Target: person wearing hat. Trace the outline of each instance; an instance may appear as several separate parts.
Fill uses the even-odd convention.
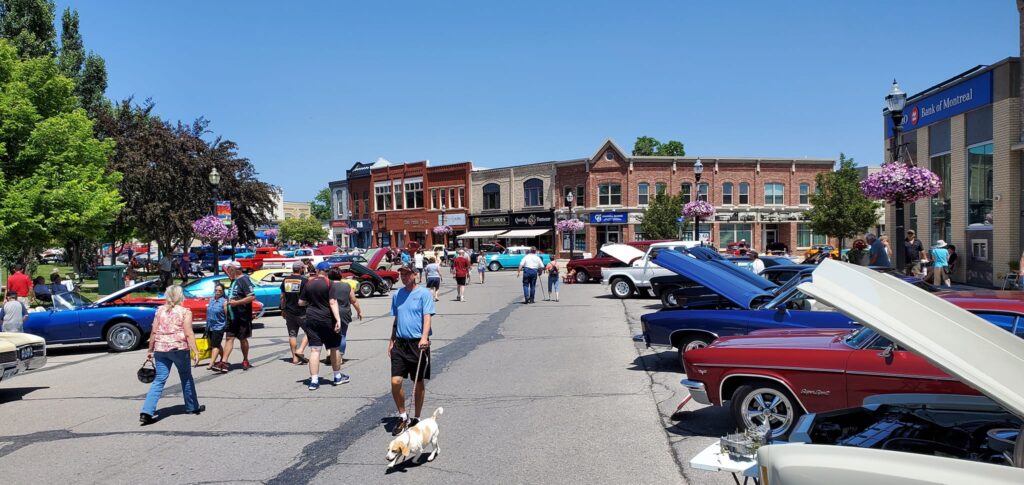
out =
[[[920,272],[919,267],[922,261],[926,259],[923,245],[920,240],[916,240],[916,232],[908,229],[904,243],[905,259],[904,258],[905,265],[903,269],[906,275],[910,276],[914,276]]]
[[[240,263],[236,261],[230,261],[224,264],[224,271],[232,281],[227,293],[228,305],[227,310],[228,320],[222,360],[222,370],[228,370],[230,366],[229,358],[233,349],[235,339],[239,340],[243,357],[242,366],[243,370],[248,370],[251,366],[248,359],[249,355],[249,339],[252,333],[253,303],[255,299],[253,286],[251,282],[241,269]]]
[[[306,363],[304,354],[308,341],[308,333],[305,329],[305,321],[306,308],[299,304],[299,297],[302,287],[306,281],[305,273],[307,267],[301,262],[293,262],[292,267],[292,274],[285,277],[280,286],[281,296],[280,306],[285,320],[289,341],[290,352],[293,364],[300,365]],[[300,329],[304,332],[301,344],[297,345],[297,336]]]
[[[947,244],[944,240],[938,240],[935,246],[931,248],[930,253],[932,261],[932,280],[934,285],[939,286],[947,282],[946,270],[948,266],[948,262],[949,252],[946,248]]]
[[[327,349],[330,356],[330,362],[335,375],[331,385],[347,384],[349,377],[340,373],[341,365],[339,351],[341,343],[341,322],[338,303],[331,295],[331,284],[326,274],[331,267],[330,263],[323,261],[316,265],[316,275],[309,278],[301,288],[299,296],[299,305],[306,307],[305,321],[310,350],[309,367],[310,377],[308,389],[315,392],[319,386],[320,347]]]
[[[415,266],[404,265],[398,268],[403,286],[400,290],[393,295],[391,310],[394,320],[392,334],[389,340],[387,351],[391,361],[391,383],[392,395],[399,414],[399,422],[391,432],[396,436],[418,423],[425,397],[425,380],[430,379],[430,342],[429,338],[432,333],[431,320],[435,312],[434,301],[429,291],[417,286]],[[403,383],[405,378],[411,378],[415,381],[414,392],[415,413],[413,418],[409,418],[406,409]]]

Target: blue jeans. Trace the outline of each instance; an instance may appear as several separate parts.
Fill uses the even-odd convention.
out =
[[[559,292],[560,288],[561,281],[557,273],[550,273],[548,277],[548,293]]]
[[[186,412],[192,412],[200,409],[194,381],[191,372],[190,354],[188,349],[168,352],[155,352],[154,356],[156,372],[156,377],[149,390],[141,412],[151,415],[155,414],[158,401],[161,396],[171,369],[172,364],[177,368],[179,377],[181,381]]]
[[[538,272],[536,269],[524,268],[523,277],[523,285],[524,299],[527,301],[534,301]]]

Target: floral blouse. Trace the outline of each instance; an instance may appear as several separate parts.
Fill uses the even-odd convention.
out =
[[[192,314],[190,310],[181,306],[172,307],[164,306],[159,307],[155,315],[151,337],[154,343],[154,352],[166,352],[189,349],[188,341],[185,332],[185,325],[192,325]]]

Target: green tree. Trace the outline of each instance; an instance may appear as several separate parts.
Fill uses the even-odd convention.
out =
[[[329,188],[324,188],[319,191],[310,204],[311,215],[321,221],[328,221],[332,219],[331,195]]]
[[[806,213],[813,231],[819,234],[826,234],[839,239],[841,248],[845,240],[865,231],[876,223],[881,204],[865,196],[861,191],[859,185],[859,176],[854,160],[841,153],[837,170],[817,174],[815,179],[816,189],[810,196],[811,209]]]
[[[641,225],[641,231],[647,239],[676,239],[679,234],[679,224],[677,220],[682,216],[682,198],[679,194],[674,196],[662,194],[656,196],[652,202],[645,210]]]
[[[305,244],[312,244],[323,240],[327,237],[327,233],[322,226],[322,223],[314,217],[310,217],[286,219],[280,223],[279,239],[283,241],[293,241]]]
[[[684,144],[675,140],[671,140],[667,142],[659,145],[655,155],[662,156],[670,156],[681,157],[685,156]]]
[[[58,64],[61,70],[64,75],[77,81],[80,76],[85,59],[85,52],[82,38],[79,29],[79,13],[66,7],[62,15],[61,45],[58,60]]]
[[[110,109],[110,102],[104,97],[108,85],[105,61],[101,56],[90,52],[85,58],[83,71],[76,84],[75,93],[79,98],[82,106],[92,117],[96,118],[101,110]]]
[[[54,26],[55,12],[55,6],[53,0],[0,0],[0,37],[8,40],[16,49],[20,57],[24,58],[54,56],[56,52],[56,31]]]
[[[660,143],[659,141],[652,137],[645,136],[641,136],[636,139],[632,153],[633,156],[653,156],[658,150]]]

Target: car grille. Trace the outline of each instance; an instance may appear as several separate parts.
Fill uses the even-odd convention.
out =
[[[34,356],[41,356],[46,354],[46,349],[45,344],[34,344],[32,345]]]
[[[17,361],[17,351],[10,351],[8,352],[4,352],[0,353],[0,363],[8,363]]]

